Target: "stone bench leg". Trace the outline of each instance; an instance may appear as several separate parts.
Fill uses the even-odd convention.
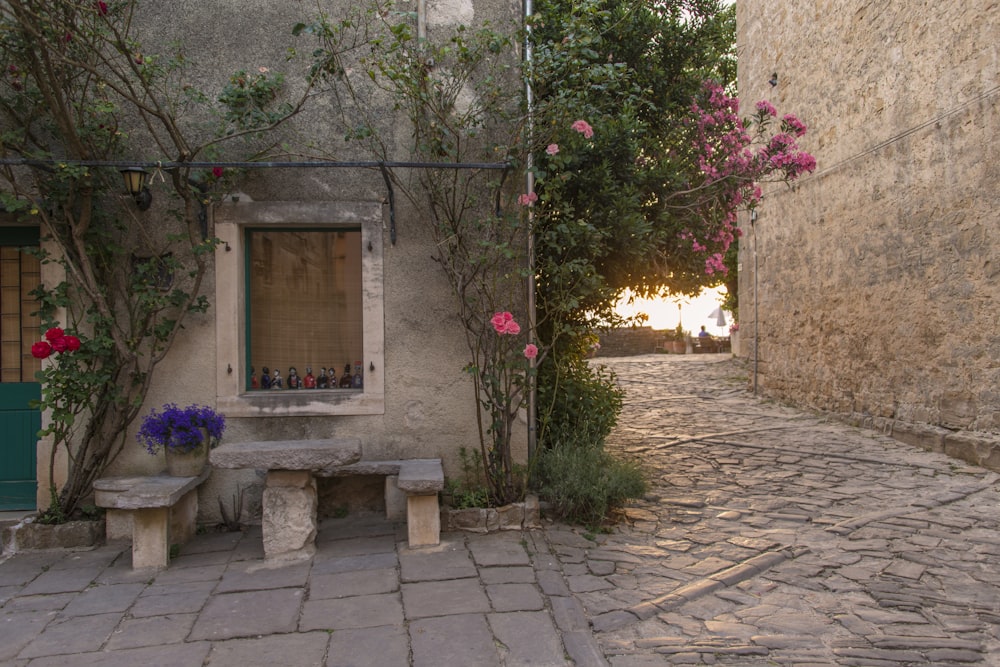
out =
[[[440,543],[440,513],[437,493],[430,495],[407,495],[407,513],[408,543],[409,547],[435,546]]]
[[[267,475],[262,501],[262,527],[264,552],[267,559],[292,560],[305,559],[315,555],[315,539],[317,532],[317,511],[318,505],[316,481],[310,471],[270,470]]]
[[[133,511],[132,546],[132,569],[152,568],[159,569],[165,569],[169,563],[169,508],[162,508],[138,509]]]
[[[170,509],[169,537],[172,544],[183,544],[188,542],[195,536],[197,528],[198,504],[198,494],[197,489],[193,489],[186,494],[174,505]]]

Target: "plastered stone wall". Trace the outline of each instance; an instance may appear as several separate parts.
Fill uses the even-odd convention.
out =
[[[1000,120],[1000,56],[996,45],[1000,22],[995,1],[878,3],[861,1],[793,3],[742,0],[737,4],[740,96],[746,111],[758,99],[769,99],[781,113],[796,113],[810,128],[801,144],[817,158],[818,170],[792,187],[768,184],[755,225],[744,215],[740,257],[740,320],[743,345],[761,393],[846,417],[936,449],[976,450],[954,444],[956,433],[990,444],[1000,432],[1000,281],[1000,170],[996,157]],[[963,457],[987,465],[990,454],[982,448]],[[767,83],[776,72],[777,87]]]
[[[397,243],[390,242],[388,220],[381,233],[384,303],[384,410],[378,414],[228,418],[226,442],[344,437],[360,437],[365,460],[442,457],[447,476],[460,475],[459,448],[478,448],[474,395],[468,374],[463,369],[470,358],[452,294],[437,262],[426,213],[412,205],[396,191]],[[285,73],[292,90],[304,72],[290,71],[284,60],[287,47],[312,48],[309,43],[291,38],[293,24],[307,19],[316,6],[298,2],[278,3],[262,0],[205,3],[192,0],[178,0],[167,5],[144,5],[143,19],[162,44],[181,38],[190,59],[200,64],[191,70],[205,89],[219,89],[233,70],[242,67],[253,73],[260,66]],[[146,404],[148,409],[168,402],[216,405],[219,388],[216,379],[232,354],[216,349],[217,326],[223,326],[214,307],[207,314],[192,316],[175,350],[160,368]],[[245,199],[255,202],[387,202],[388,194],[380,172],[373,169],[265,169],[251,171],[239,187]],[[220,501],[230,513],[240,491],[244,492],[244,520],[259,517],[263,472],[219,470],[200,488],[202,522],[218,522]],[[518,25],[520,5],[502,0],[451,0],[427,4],[431,36],[448,34],[459,22],[488,20],[495,28]],[[328,96],[318,98],[291,124],[288,132],[311,139],[329,160],[371,160],[343,140],[344,133],[330,122],[339,101]],[[163,467],[160,457],[150,457],[130,436],[126,448],[111,473],[154,473]],[[386,108],[381,128],[400,161],[409,160],[412,138],[409,123]],[[522,420],[517,437],[521,459],[525,451],[526,425]],[[214,302],[216,288],[214,272],[206,283],[206,292]],[[365,79],[363,69],[353,73]]]

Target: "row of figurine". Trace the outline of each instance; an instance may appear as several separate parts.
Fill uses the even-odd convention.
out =
[[[299,376],[295,367],[290,367],[287,378],[283,378],[279,369],[274,369],[272,373],[267,366],[263,367],[259,379],[254,368],[250,368],[250,389],[316,389],[349,388],[359,389],[363,388],[362,362],[355,362],[353,376],[351,372],[351,364],[345,364],[344,371],[339,380],[333,367],[329,368],[329,375],[326,368],[321,368],[318,376],[314,376],[312,368],[307,366],[305,376]]]

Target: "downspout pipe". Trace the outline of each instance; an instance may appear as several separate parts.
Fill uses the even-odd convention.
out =
[[[526,194],[534,193],[535,183],[533,168],[533,155],[531,149],[533,142],[533,119],[534,103],[531,79],[532,72],[533,52],[531,29],[531,19],[534,13],[533,0],[524,0],[525,41],[524,48],[525,70],[525,87],[527,122],[527,145],[529,149],[526,158],[525,185]],[[527,290],[528,342],[535,343],[537,339],[536,332],[537,320],[535,290],[535,241],[533,228],[534,220],[533,209],[528,207],[527,220],[528,224],[526,245],[527,261]],[[537,366],[535,359],[530,359],[530,366],[532,377],[529,387],[527,407],[528,439],[528,463],[533,463],[537,448]]]

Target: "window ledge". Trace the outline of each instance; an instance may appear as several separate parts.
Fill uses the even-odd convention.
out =
[[[219,409],[229,417],[322,416],[377,414],[384,414],[384,396],[361,390],[287,390],[275,391],[265,390],[226,397],[220,396],[218,400]]]

